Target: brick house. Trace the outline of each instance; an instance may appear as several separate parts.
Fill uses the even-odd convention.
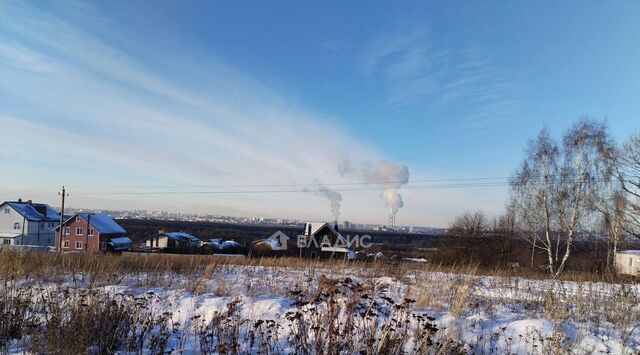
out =
[[[60,245],[60,227],[56,228],[56,246],[67,252],[118,252],[129,249],[131,241],[127,236],[127,232],[116,222],[108,215],[100,213],[78,213],[65,220],[63,224],[63,232],[62,245]]]

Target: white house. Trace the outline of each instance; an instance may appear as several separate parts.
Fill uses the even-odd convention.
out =
[[[640,276],[640,250],[626,250],[617,252],[616,257],[616,264],[615,266],[618,273],[623,274],[635,276]]]
[[[55,238],[55,229],[58,225],[60,220],[60,215],[51,207],[45,204],[37,203],[33,203],[31,200],[24,202],[20,199],[17,201],[7,201],[0,204],[0,245],[23,245],[46,246],[54,246]]]

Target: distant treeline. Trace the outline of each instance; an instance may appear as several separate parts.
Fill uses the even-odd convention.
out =
[[[255,240],[267,238],[277,231],[281,231],[292,238],[303,233],[303,227],[277,226],[265,225],[224,223],[214,222],[172,221],[150,219],[146,220],[138,219],[125,219],[118,221],[128,232],[135,244],[146,238],[157,234],[159,230],[172,231],[183,231],[191,234],[203,240],[207,240],[212,238],[233,239],[246,246]],[[418,248],[431,248],[438,245],[443,236],[429,235],[396,231],[367,231],[351,229],[339,230],[344,235],[370,235],[372,243],[410,246]]]

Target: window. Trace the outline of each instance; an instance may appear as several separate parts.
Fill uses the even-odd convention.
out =
[[[76,241],[75,244],[75,249],[79,249],[78,250],[82,249],[82,242],[80,241]]]
[[[3,239],[3,244],[5,245],[9,245],[11,244],[11,240],[9,239]]]
[[[93,228],[89,228],[88,231],[88,236],[94,236],[94,230]]]
[[[20,223],[17,222],[13,224],[15,225],[13,226],[14,230],[16,230],[20,229]]]
[[[10,212],[10,207],[9,209],[8,207],[4,209],[4,213],[7,214],[11,213]]]
[[[79,222],[80,221],[80,217],[76,216],[75,221],[75,222]]]
[[[70,235],[70,229],[69,227],[65,227],[64,230],[64,235]]]
[[[100,245],[100,250],[104,251],[105,250],[107,249],[107,243],[105,242],[101,242]]]
[[[63,248],[69,248],[69,240],[64,240],[63,244]]]
[[[75,231],[76,236],[82,236],[83,234],[83,228],[81,227],[77,227]]]

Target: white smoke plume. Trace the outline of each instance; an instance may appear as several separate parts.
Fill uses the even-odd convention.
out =
[[[362,164],[361,172],[363,182],[371,184],[378,184],[383,187],[383,191],[381,195],[389,212],[389,219],[394,221],[399,209],[405,206],[401,195],[397,190],[404,185],[408,183],[409,179],[409,170],[407,166],[398,164],[390,161],[380,161],[375,164],[371,162],[366,162]],[[348,160],[339,165],[338,169],[341,175],[348,175],[356,170]]]
[[[314,192],[316,195],[321,196],[326,198],[330,201],[331,211],[335,221],[338,221],[340,214],[342,198],[342,195],[338,192],[324,185],[317,179],[312,183],[318,188],[313,190],[309,189],[304,189],[304,191],[310,192]]]

